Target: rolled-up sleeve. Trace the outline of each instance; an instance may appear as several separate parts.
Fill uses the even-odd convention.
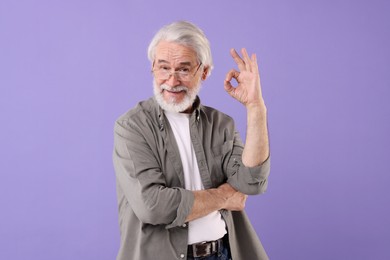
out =
[[[268,183],[268,178],[270,171],[270,155],[261,165],[253,167],[247,167],[243,164],[242,159],[242,154],[244,147],[238,132],[236,132],[230,146],[227,147],[225,154],[225,160],[224,166],[227,177],[227,182],[233,187],[237,190],[245,194],[252,195],[264,193],[266,191]]]
[[[167,187],[164,175],[155,152],[148,143],[147,133],[127,120],[121,121],[117,120],[114,129],[114,146],[113,159],[118,185],[134,213],[141,222],[154,225],[166,225],[166,228],[170,228],[183,225],[191,210],[194,200],[194,196],[192,192],[179,187]]]

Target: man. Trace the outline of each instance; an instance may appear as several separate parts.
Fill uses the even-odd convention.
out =
[[[122,116],[116,121],[113,159],[116,173],[121,243],[117,260],[132,260],[215,259],[254,260],[268,258],[244,211],[246,194],[259,194],[266,190],[270,166],[269,157],[269,148],[266,117],[266,109],[262,96],[256,55],[249,56],[246,50],[242,49],[242,58],[235,50],[231,50],[231,54],[240,71],[233,69],[227,73],[223,86],[227,92],[247,108],[247,129],[245,146],[243,144],[231,118],[215,109],[201,105],[198,95],[202,81],[206,80],[213,67],[209,43],[203,32],[197,26],[183,21],[170,24],[164,27],[155,35],[148,48],[148,55],[152,68],[154,91],[154,97],[142,102]],[[232,78],[238,82],[235,88],[231,83]]]

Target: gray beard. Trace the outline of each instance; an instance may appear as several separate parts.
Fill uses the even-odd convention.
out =
[[[195,88],[191,89],[191,90],[184,86],[181,86],[171,87],[165,84],[160,85],[159,87],[153,79],[154,93],[155,99],[162,109],[170,112],[174,112],[178,113],[182,112],[186,110],[193,105],[194,102],[201,88],[201,83],[198,84]],[[165,89],[172,91],[180,91],[184,90],[185,94],[184,98],[181,102],[177,102],[174,97],[167,101],[163,98],[162,90]]]

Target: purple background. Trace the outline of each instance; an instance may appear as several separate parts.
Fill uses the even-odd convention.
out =
[[[268,108],[272,155],[272,167],[268,192],[262,196],[249,198],[247,211],[271,259],[390,259],[390,211],[389,207],[390,159],[390,47],[390,4],[387,0],[303,1],[278,0],[272,1],[184,1],[60,0],[0,0],[0,174],[0,259],[69,260],[115,259],[119,243],[115,183],[112,161],[113,125],[116,118],[141,100],[152,95],[150,65],[146,57],[146,48],[154,33],[164,24],[181,19],[189,20],[202,27],[211,41],[215,64],[211,77],[205,82],[201,94],[202,101],[233,116],[243,137],[245,133],[245,109],[230,97],[223,90],[224,75],[235,65],[229,55],[229,48],[247,47],[250,53],[256,52],[259,58],[263,91]]]

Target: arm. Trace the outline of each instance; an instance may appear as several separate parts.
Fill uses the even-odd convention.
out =
[[[233,69],[227,73],[224,84],[225,89],[232,97],[240,102],[246,107],[247,113],[247,128],[245,145],[242,144],[239,134],[236,131],[231,153],[227,155],[227,165],[225,169],[228,178],[227,182],[235,189],[246,194],[257,194],[265,192],[267,186],[270,167],[269,144],[266,115],[266,108],[261,91],[260,79],[257,62],[255,53],[250,59],[245,49],[242,49],[242,59],[233,48],[231,54],[239,69],[239,72]],[[233,78],[237,81],[238,85],[234,88],[230,82]]]
[[[223,209],[235,211],[239,211],[244,209],[247,195],[237,191],[229,184],[226,183],[214,189],[203,190],[199,191],[193,191],[195,199],[193,206],[189,215],[187,216],[186,221],[190,221],[204,216],[214,211]]]
[[[164,225],[168,228],[182,225],[190,212],[194,199],[192,192],[178,187],[169,187],[166,183],[166,177],[162,171],[156,158],[144,135],[148,136],[148,132],[140,128],[141,122],[130,122],[127,120],[122,120],[115,123],[114,144],[113,158],[119,193],[122,196],[118,199],[127,201],[131,209],[140,221],[144,223],[156,225]]]
[[[246,139],[242,157],[243,164],[248,167],[252,167],[257,166],[264,162],[268,158],[269,154],[269,142],[267,126],[266,119],[266,109],[264,105],[247,105],[247,126]]]
[[[167,187],[164,175],[158,163],[155,158],[151,149],[144,137],[146,133],[137,127],[137,125],[132,125],[127,122],[121,121],[116,123],[115,127],[113,160],[118,184],[120,189],[137,217],[141,222],[156,225],[164,225],[168,228],[180,226],[186,222],[202,217],[214,211],[222,209],[233,210],[242,210],[245,205],[246,195],[236,191],[230,184],[224,184],[216,188],[198,191],[191,191],[176,187],[173,188]]]
[[[239,72],[233,69],[227,73],[224,85],[226,91],[234,98],[243,104],[247,110],[247,127],[246,140],[242,156],[242,161],[245,166],[250,167],[258,166],[266,160],[269,156],[269,144],[266,115],[266,107],[262,96],[260,80],[256,56],[254,53],[250,58],[245,48],[242,48],[242,59],[234,49],[231,50],[231,54],[238,66]],[[230,82],[233,78],[237,81],[238,85],[234,88]]]

